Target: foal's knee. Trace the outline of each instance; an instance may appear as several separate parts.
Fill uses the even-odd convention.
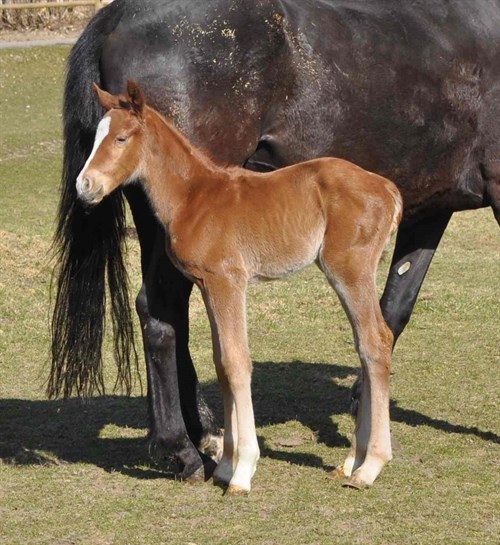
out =
[[[223,357],[222,360],[222,366],[225,380],[232,391],[237,391],[243,388],[244,389],[248,387],[251,381],[252,365],[251,359],[247,356],[234,354],[234,356],[229,358]]]

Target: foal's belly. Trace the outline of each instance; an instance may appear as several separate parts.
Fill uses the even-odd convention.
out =
[[[278,263],[266,264],[254,271],[253,275],[249,279],[249,283],[254,283],[279,279],[290,275],[303,269],[315,261],[318,254],[318,250],[311,255],[305,256],[301,259],[290,260],[282,263]]]
[[[279,231],[268,233],[264,239],[259,241],[255,237],[252,243],[246,248],[244,261],[247,265],[248,279],[250,283],[278,279],[293,274],[308,266],[316,260],[324,239],[324,229],[322,225],[315,225],[313,229],[303,229],[304,226],[297,223],[293,232]]]

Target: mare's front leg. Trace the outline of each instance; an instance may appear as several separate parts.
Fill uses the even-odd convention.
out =
[[[212,333],[214,361],[224,400],[224,417],[225,421],[223,455],[221,460],[214,473],[214,481],[228,485],[227,494],[249,493],[251,487],[251,480],[255,472],[259,454],[251,393],[251,376],[252,366],[248,346],[246,323],[246,281],[214,277],[200,285],[208,312]]]

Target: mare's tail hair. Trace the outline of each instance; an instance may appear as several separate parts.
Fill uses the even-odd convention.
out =
[[[116,1],[97,13],[72,50],[68,63],[64,102],[64,157],[61,194],[54,244],[57,253],[58,265],[53,273],[56,278],[56,294],[52,325],[52,364],[46,392],[49,397],[77,395],[86,396],[96,391],[104,393],[101,350],[105,323],[106,293],[106,275],[109,287],[114,338],[114,354],[118,369],[117,384],[130,394],[132,384],[131,361],[137,358],[134,345],[132,320],[128,292],[128,279],[122,256],[125,226],[125,212],[123,198],[120,192],[114,193],[87,215],[76,198],[76,178],[92,148],[96,128],[102,112],[92,89],[92,82],[100,82],[99,61],[104,40],[116,26],[122,14],[124,2]]]

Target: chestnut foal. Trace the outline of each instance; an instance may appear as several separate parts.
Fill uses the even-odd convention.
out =
[[[391,455],[389,415],[389,375],[393,337],[381,314],[375,282],[377,266],[383,250],[401,218],[402,202],[398,190],[392,182],[341,159],[325,158],[309,161],[269,173],[258,173],[235,167],[227,168],[218,165],[189,142],[170,122],[144,103],[142,92],[134,82],[128,82],[126,95],[114,96],[94,86],[101,104],[108,112],[99,123],[92,152],[77,179],[78,197],[88,205],[95,205],[119,186],[136,179],[142,182],[158,218],[166,230],[166,252],[177,268],[200,288],[211,324],[214,361],[224,400],[224,437],[222,458],[214,473],[214,479],[228,485],[227,493],[249,492],[259,456],[251,395],[251,362],[247,339],[245,300],[247,283],[284,277],[314,262],[319,266],[338,295],[351,323],[364,378],[351,449],[345,463],[334,471],[335,476],[345,477],[345,484],[358,488],[371,485]]]

